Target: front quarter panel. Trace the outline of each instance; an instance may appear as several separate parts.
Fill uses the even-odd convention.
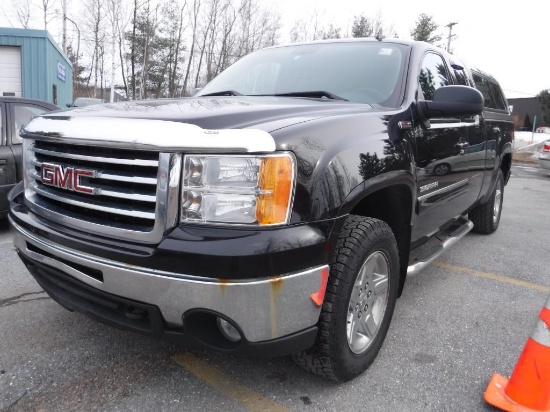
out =
[[[297,125],[274,133],[279,149],[292,151],[296,154],[298,171],[293,213],[291,223],[329,219],[348,213],[352,206],[368,193],[383,185],[387,185],[401,176],[406,174],[408,185],[414,185],[410,166],[412,161],[411,146],[405,138],[396,138],[391,131],[391,119],[396,113],[373,113],[343,116]]]

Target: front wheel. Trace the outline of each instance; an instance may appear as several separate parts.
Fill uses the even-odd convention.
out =
[[[293,355],[294,360],[301,366],[312,372],[337,381],[346,381],[355,377],[368,368],[378,354],[387,333],[396,302],[399,283],[399,261],[397,245],[392,231],[386,223],[377,219],[351,215],[347,219],[338,241],[331,265],[329,280],[319,322],[319,331],[315,344],[311,349]]]
[[[502,210],[504,186],[504,179],[502,171],[500,169],[498,172],[496,184],[492,194],[488,201],[477,206],[468,215],[469,219],[474,223],[473,231],[477,233],[490,234],[496,231],[499,225]]]
[[[433,170],[433,173],[438,176],[442,176],[447,174],[450,173],[451,170],[450,165],[446,164],[448,163],[443,163],[435,166]]]

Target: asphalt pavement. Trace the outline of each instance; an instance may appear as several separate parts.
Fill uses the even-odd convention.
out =
[[[550,173],[533,166],[513,166],[512,179],[505,189],[502,219],[498,231],[490,236],[470,234],[427,269],[408,280],[402,297],[398,300],[390,330],[379,356],[368,371],[351,382],[336,384],[303,371],[288,358],[260,359],[230,356],[210,351],[193,351],[101,325],[81,315],[66,311],[42,292],[15,254],[6,222],[0,222],[0,411],[269,411],[344,411],[494,411],[483,400],[483,393],[493,372],[507,376],[511,373],[523,346],[534,326],[539,312],[550,292],[548,210],[550,206]]]

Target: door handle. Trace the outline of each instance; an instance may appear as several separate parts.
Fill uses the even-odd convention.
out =
[[[492,132],[496,134],[496,133],[500,133],[501,131],[502,130],[498,127],[493,127],[492,130]]]
[[[7,164],[7,160],[3,159],[0,159],[0,165],[5,165]]]

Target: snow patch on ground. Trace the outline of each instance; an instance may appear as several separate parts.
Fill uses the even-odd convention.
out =
[[[515,138],[514,145],[514,150],[518,152],[533,153],[538,157],[538,153],[542,152],[542,148],[545,142],[550,140],[550,133],[534,133],[522,131],[516,131],[514,134]]]

